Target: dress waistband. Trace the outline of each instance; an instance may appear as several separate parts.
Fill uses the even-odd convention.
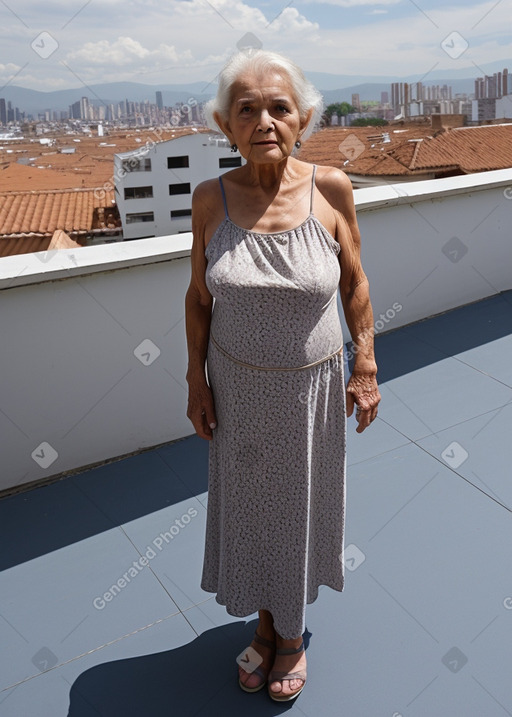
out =
[[[305,369],[313,367],[328,360],[341,353],[343,349],[343,345],[334,352],[323,358],[311,363],[305,365],[293,367],[263,367],[250,364],[239,360],[232,356],[219,345],[211,333],[210,334],[210,339],[217,349],[232,361],[246,368],[267,371],[293,371]]]

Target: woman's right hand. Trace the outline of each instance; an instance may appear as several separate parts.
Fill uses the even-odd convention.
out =
[[[189,381],[189,390],[187,416],[191,421],[198,436],[207,440],[212,440],[213,436],[213,431],[216,427],[217,423],[212,392],[205,379],[203,378]]]

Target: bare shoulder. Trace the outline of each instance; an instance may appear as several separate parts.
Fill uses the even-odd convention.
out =
[[[213,206],[217,201],[218,197],[220,194],[220,189],[218,179],[209,179],[199,183],[195,188],[192,196],[193,208],[197,211],[201,211],[202,208],[208,209],[209,206]]]
[[[210,234],[211,224],[220,223],[223,212],[221,208],[223,204],[222,199],[220,185],[218,179],[213,178],[199,183],[195,188],[192,197],[192,226],[197,232],[201,227],[207,236]]]
[[[350,214],[351,205],[353,205],[353,194],[351,182],[347,175],[341,170],[335,167],[323,166],[318,166],[316,176],[316,184],[319,190],[324,196],[331,206],[345,215]]]

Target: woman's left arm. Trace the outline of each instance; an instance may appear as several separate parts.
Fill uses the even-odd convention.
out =
[[[369,290],[369,283],[362,266],[360,248],[360,235],[357,223],[352,187],[349,178],[340,170],[330,170],[324,177],[327,191],[323,192],[336,213],[336,238],[342,248],[339,255],[341,268],[340,291],[345,317],[354,345],[354,362],[353,371],[347,385],[347,415],[351,417],[355,404],[357,404],[356,417],[359,423],[356,431],[361,434],[377,416],[377,408],[381,398],[376,378],[377,370],[374,353],[374,322]]]

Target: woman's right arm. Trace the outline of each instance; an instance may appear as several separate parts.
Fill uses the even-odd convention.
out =
[[[188,356],[188,367],[186,378],[189,388],[187,415],[199,436],[210,441],[213,435],[212,431],[216,426],[216,417],[212,392],[207,382],[205,370],[213,299],[206,285],[205,276],[207,262],[205,255],[205,229],[208,212],[205,197],[207,190],[203,183],[195,189],[192,200],[192,221],[193,241],[191,253],[191,278],[185,299],[185,316]]]

